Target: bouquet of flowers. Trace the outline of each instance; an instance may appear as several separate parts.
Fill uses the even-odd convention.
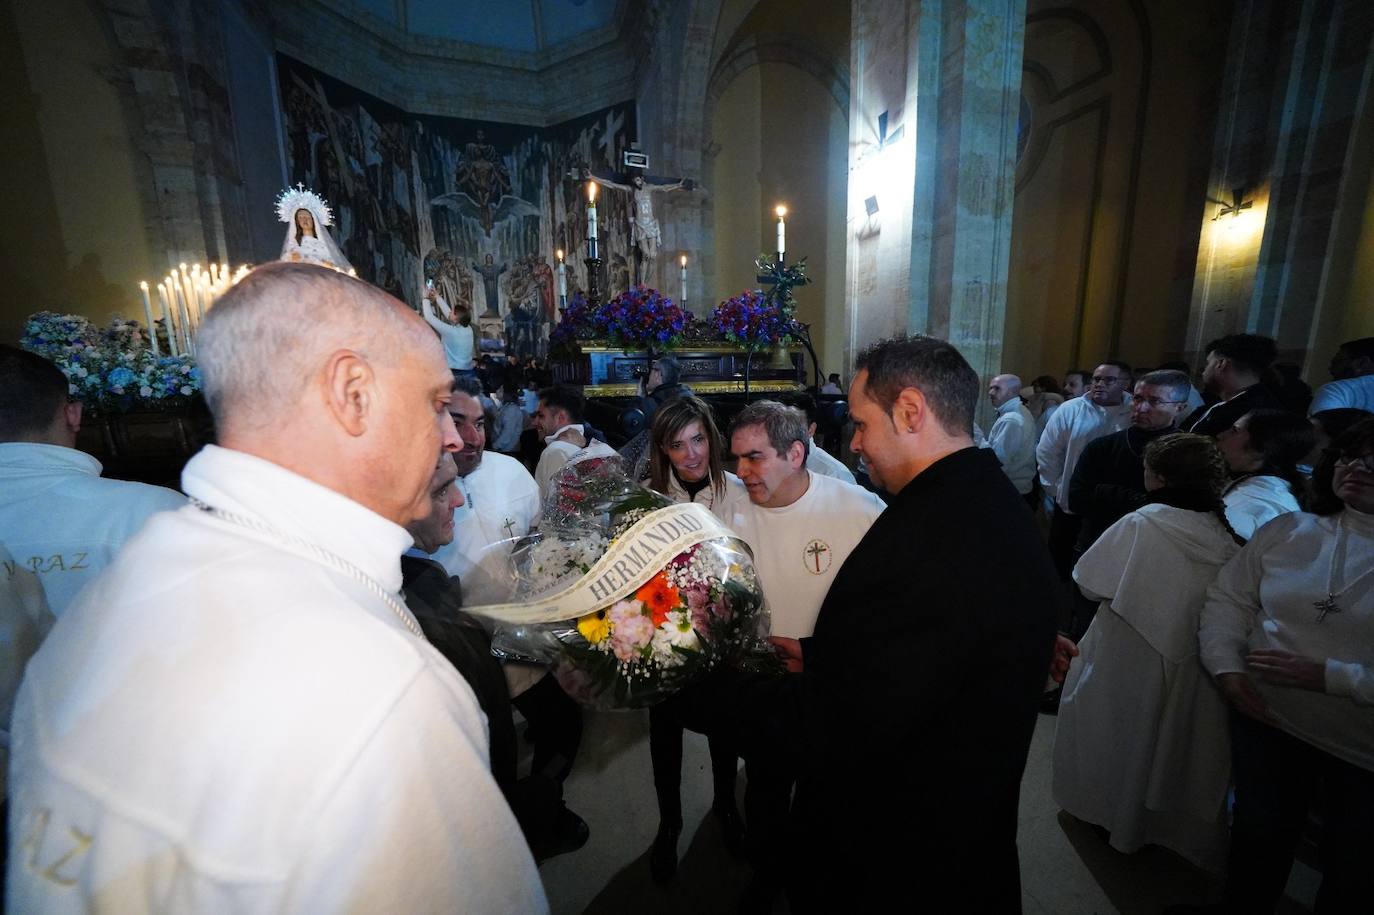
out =
[[[737,345],[754,350],[766,349],[788,341],[796,335],[797,327],[788,309],[772,302],[766,294],[758,290],[743,292],[717,305],[710,317],[710,324],[725,339]]]
[[[493,546],[508,553],[510,603],[470,607],[469,612],[498,621],[493,651],[511,659],[547,662],[565,690],[582,704],[631,709],[651,705],[689,684],[717,665],[747,656],[764,658],[768,619],[748,548],[701,505],[675,503],[631,482],[619,457],[572,460],[557,476],[539,528],[529,536]]]

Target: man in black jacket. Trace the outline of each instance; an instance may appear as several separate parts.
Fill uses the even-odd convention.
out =
[[[895,496],[840,569],[819,613],[813,637],[802,642],[803,671],[772,681],[739,676],[727,700],[741,720],[742,737],[793,746],[801,772],[793,808],[791,898],[793,911],[860,911],[883,904],[934,911],[1019,912],[1021,903],[1016,835],[1019,787],[1053,650],[1060,586],[1042,537],[992,453],[974,448],[969,436],[980,379],[954,347],[934,338],[919,336],[879,342],[860,356],[850,391],[854,451],[865,458],[873,481]]]
[[[1181,430],[1214,437],[1232,426],[1236,420],[1255,409],[1283,409],[1283,405],[1276,396],[1261,380],[1277,357],[1277,349],[1274,339],[1254,334],[1232,334],[1210,342],[1206,347],[1207,357],[1202,376],[1206,393],[1218,400],[1208,406],[1198,408],[1180,424]]]
[[[1127,429],[1096,439],[1085,446],[1077,461],[1069,490],[1069,509],[1084,518],[1077,544],[1078,556],[1086,551],[1105,530],[1126,514],[1144,505],[1147,495],[1143,480],[1143,449],[1151,440],[1174,430],[1181,416],[1186,413],[1191,382],[1187,375],[1179,371],[1159,370],[1143,375],[1134,388],[1130,425]]]

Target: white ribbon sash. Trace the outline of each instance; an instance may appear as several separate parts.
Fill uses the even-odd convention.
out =
[[[468,612],[510,624],[533,625],[576,619],[630,596],[646,583],[675,557],[693,546],[711,539],[738,538],[701,504],[682,503],[655,510],[637,522],[614,543],[589,571],[567,587],[544,599],[528,603],[494,604],[463,608]]]

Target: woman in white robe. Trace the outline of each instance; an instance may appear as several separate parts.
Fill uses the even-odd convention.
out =
[[[1237,532],[1248,540],[1263,525],[1279,515],[1300,510],[1306,499],[1306,484],[1296,465],[1312,451],[1315,444],[1315,432],[1306,418],[1282,410],[1254,410],[1238,419],[1232,427],[1217,435],[1217,444],[1231,472],[1232,480],[1223,495],[1228,520]]]
[[[1224,518],[1219,494],[1227,478],[1225,463],[1209,438],[1179,433],[1153,440],[1145,451],[1145,485],[1153,501],[1111,526],[1077,563],[1073,575],[1083,593],[1102,602],[1064,683],[1054,754],[1053,796],[1067,813],[1109,830],[1111,847],[1129,854],[1150,843],[1168,847],[1201,867],[1217,870],[1224,857],[1226,834],[1224,807],[1230,765],[1225,702],[1198,662],[1197,626],[1207,588],[1241,543]]]

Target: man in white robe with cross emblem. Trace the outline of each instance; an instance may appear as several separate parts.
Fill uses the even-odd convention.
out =
[[[809,471],[806,466],[810,440],[807,420],[801,410],[772,401],[758,401],[746,407],[734,420],[730,435],[731,450],[738,463],[737,472],[751,500],[738,506],[726,523],[749,544],[772,621],[773,641],[792,670],[800,669],[800,640],[811,636],[819,610],[837,571],[886,506],[879,497],[861,487]],[[785,759],[749,760],[749,785],[744,798],[751,856],[756,870],[749,903],[761,903],[780,892],[783,834],[795,774]]]

